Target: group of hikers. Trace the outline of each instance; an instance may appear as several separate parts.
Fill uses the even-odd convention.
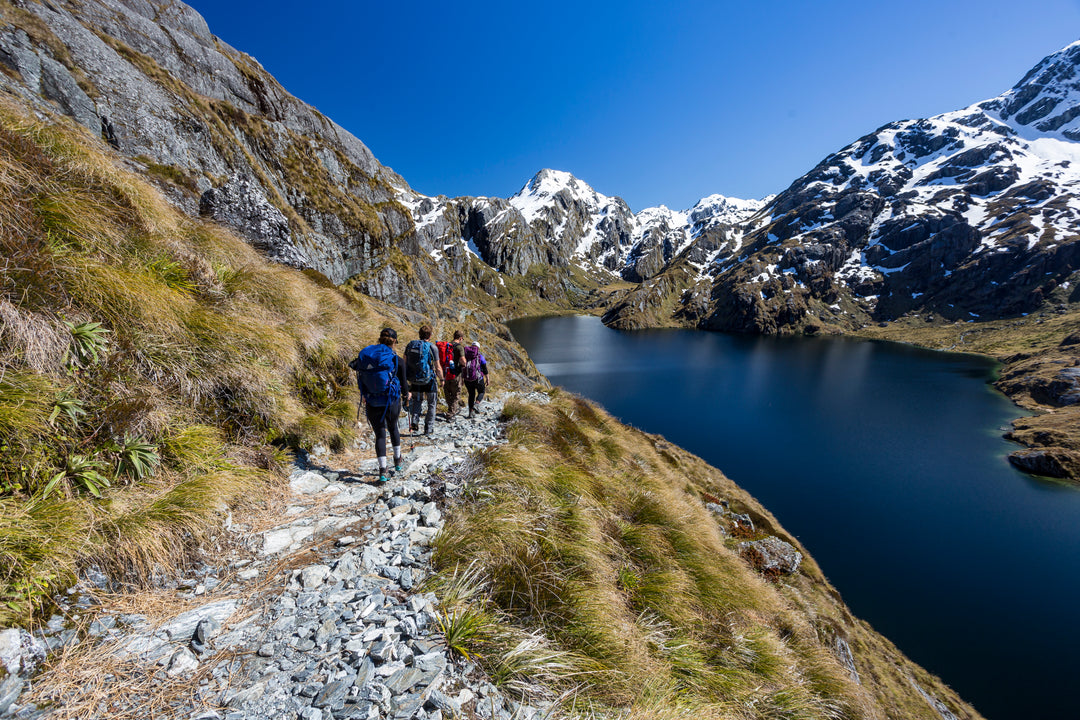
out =
[[[410,432],[419,434],[421,415],[424,421],[423,433],[430,436],[434,427],[440,385],[443,389],[447,406],[446,420],[454,420],[462,382],[467,390],[467,418],[473,418],[485,396],[488,372],[487,361],[476,342],[466,343],[460,329],[454,332],[452,341],[431,343],[432,327],[426,324],[419,328],[418,338],[407,343],[402,357],[394,350],[398,340],[396,331],[388,326],[382,330],[377,343],[365,347],[349,365],[356,371],[362,406],[369,424],[374,432],[380,482],[388,482],[387,434],[392,444],[395,472],[400,472],[402,460],[401,435],[398,425],[402,409],[407,407]]]

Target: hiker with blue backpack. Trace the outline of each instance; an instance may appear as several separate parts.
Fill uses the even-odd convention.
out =
[[[386,445],[388,430],[393,449],[394,472],[400,472],[402,468],[402,451],[398,424],[402,403],[409,400],[409,390],[403,390],[406,386],[405,362],[393,351],[398,337],[394,329],[387,327],[382,330],[377,343],[364,348],[349,365],[357,372],[357,379],[367,419],[374,432],[380,482],[387,482],[389,478]]]
[[[486,387],[486,381],[488,370],[486,359],[481,352],[478,344],[474,342],[465,347],[463,352],[464,366],[461,375],[467,390],[468,398],[468,418],[472,418],[477,411],[476,406],[485,399]]]
[[[432,434],[435,419],[438,387],[443,381],[443,371],[439,361],[435,344],[430,341],[432,330],[430,325],[425,324],[419,330],[419,339],[410,341],[406,346],[405,353],[406,376],[408,380],[412,400],[409,408],[410,424],[410,431],[414,433],[419,432],[419,421],[425,400],[427,404],[425,416],[424,435]]]

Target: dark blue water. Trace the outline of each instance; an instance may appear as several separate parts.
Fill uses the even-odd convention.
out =
[[[664,436],[710,462],[761,501],[808,549],[855,613],[898,645],[909,657],[941,677],[990,720],[1080,717],[1072,691],[1080,658],[1080,492],[1014,471],[1004,458],[1015,447],[1000,436],[1021,411],[989,385],[995,366],[978,357],[920,350],[903,345],[841,339],[743,337],[683,330],[614,331],[593,318],[572,317],[514,321],[509,328],[551,382],[590,398],[627,423]]]

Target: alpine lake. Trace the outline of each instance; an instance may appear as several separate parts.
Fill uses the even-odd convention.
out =
[[[1077,717],[1073,688],[1080,654],[1080,490],[1025,475],[1012,468],[1005,456],[1017,447],[1002,437],[1012,420],[1025,413],[992,387],[996,365],[983,357],[924,350],[900,344],[838,338],[783,338],[739,336],[688,330],[616,331],[590,316],[513,320],[507,326],[550,382],[595,401],[623,422],[663,436],[705,459],[757,498],[806,547],[855,614],[895,643],[906,655],[940,677],[990,720]]]

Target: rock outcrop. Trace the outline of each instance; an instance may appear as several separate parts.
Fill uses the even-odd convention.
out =
[[[70,0],[52,3],[7,1],[0,4],[0,86],[39,109],[68,116],[166,184],[173,199],[193,216],[201,212],[237,230],[277,261],[316,269],[338,284],[355,275],[385,269],[391,249],[416,255],[411,216],[395,197],[408,186],[402,178],[380,164],[363,143],[313,108],[290,95],[256,61],[213,36],[201,15],[183,3],[152,0]],[[378,282],[364,280],[363,288],[378,289]]]

